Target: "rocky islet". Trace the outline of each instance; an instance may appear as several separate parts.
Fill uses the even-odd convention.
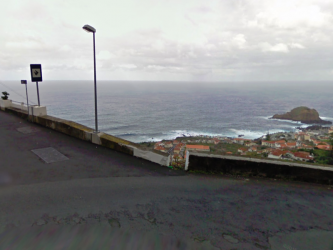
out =
[[[278,119],[296,121],[307,124],[332,124],[332,122],[323,120],[319,117],[319,113],[315,109],[311,109],[307,107],[303,106],[292,109],[291,111],[284,114],[278,114],[272,115],[274,116],[269,119]]]

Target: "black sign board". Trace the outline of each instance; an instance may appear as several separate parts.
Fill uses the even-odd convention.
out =
[[[32,82],[42,82],[42,71],[41,64],[30,64],[31,76]]]
[[[27,84],[27,80],[21,80],[21,84]]]

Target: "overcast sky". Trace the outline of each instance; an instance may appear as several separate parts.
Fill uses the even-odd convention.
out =
[[[93,25],[96,31],[97,80],[136,80],[213,81],[300,80],[333,80],[333,0],[327,0],[182,0],[23,0],[0,1],[1,14],[0,19],[0,80],[11,80],[30,79],[29,64],[42,64],[44,80],[93,80],[93,36],[82,29],[85,24]]]

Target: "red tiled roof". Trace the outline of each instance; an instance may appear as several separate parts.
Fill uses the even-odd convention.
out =
[[[273,151],[269,154],[271,154],[275,156],[281,156],[282,154],[282,152]]]
[[[296,157],[307,159],[311,159],[314,157],[310,156],[311,155],[307,152],[295,152],[294,155]]]
[[[285,140],[276,140],[278,141],[274,141],[277,143],[285,143]]]
[[[331,148],[331,146],[327,145],[317,145],[317,148],[325,150],[330,150]]]
[[[290,151],[276,149],[276,150],[271,151],[271,154],[276,155],[274,156],[279,156],[287,153]]]
[[[177,145],[178,146],[175,146],[174,150],[180,150],[181,148],[181,147]]]

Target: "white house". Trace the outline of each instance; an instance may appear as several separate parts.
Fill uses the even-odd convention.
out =
[[[279,159],[283,158],[282,157],[287,151],[278,150],[274,150],[272,151],[268,154],[268,158]]]
[[[238,149],[238,152],[241,153],[246,153],[248,150],[248,148],[242,147]]]

